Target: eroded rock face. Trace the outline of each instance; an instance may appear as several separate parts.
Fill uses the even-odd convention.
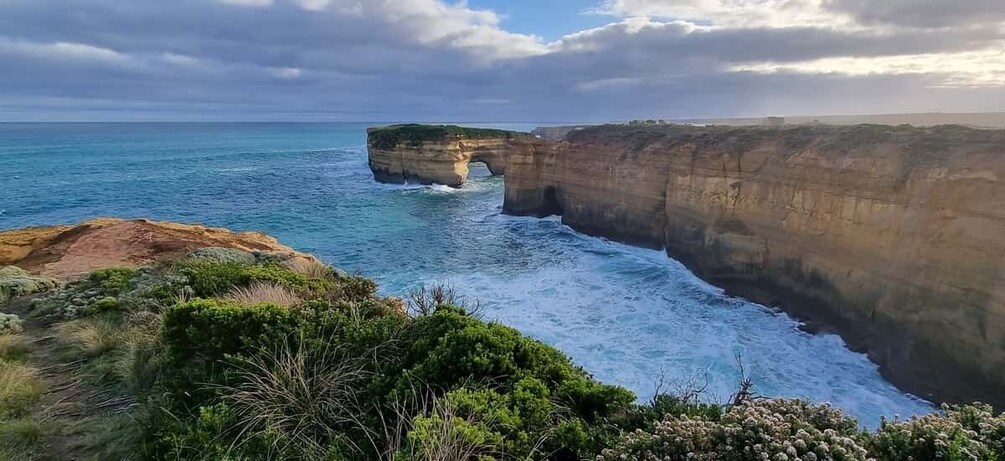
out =
[[[220,247],[252,252],[276,253],[297,257],[314,258],[297,252],[268,235],[256,232],[234,232],[226,229],[155,221],[100,218],[72,226],[38,227],[0,231],[0,266],[15,265],[33,274],[61,280],[72,280],[104,267],[136,267],[167,259],[185,256],[194,250],[209,247]]]
[[[482,130],[457,127],[445,127],[443,132],[431,131],[442,127],[434,126],[412,126],[399,128],[403,130],[416,129],[424,131],[413,137],[406,133],[396,137],[379,137],[374,134],[394,128],[378,128],[368,130],[368,154],[370,167],[377,181],[392,183],[440,184],[459,188],[467,179],[469,162],[483,162],[493,175],[504,175],[511,141],[522,134],[497,130]]]
[[[888,378],[910,391],[939,400],[962,401],[981,400],[1005,406],[1005,132],[949,126],[922,128],[874,126],[789,128],[597,127],[571,133],[564,143],[526,142],[512,152],[506,179],[506,213],[530,215],[562,214],[563,222],[583,232],[666,251],[708,281],[758,302],[777,305],[821,328],[837,330],[853,348],[867,351]]]

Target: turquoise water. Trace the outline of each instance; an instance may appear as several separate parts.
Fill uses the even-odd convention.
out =
[[[807,335],[785,314],[723,294],[660,252],[634,248],[577,234],[555,220],[502,216],[503,178],[488,177],[484,169],[462,189],[375,184],[366,163],[364,124],[0,124],[0,228],[69,223],[99,216],[145,217],[268,232],[293,247],[315,254],[334,265],[378,279],[384,292],[392,295],[421,284],[446,283],[481,303],[483,315],[510,325],[559,348],[600,379],[629,387],[645,398],[662,372],[678,382],[708,383],[708,399],[726,400],[738,381],[737,354],[761,395],[802,397],[833,403],[872,426],[880,415],[908,415],[932,410],[929,404],[902,393],[881,378],[876,367],[862,355],[849,351],[837,335]]]

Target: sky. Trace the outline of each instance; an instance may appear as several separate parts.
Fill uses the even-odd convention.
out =
[[[1005,0],[467,0],[0,0],[0,121],[251,121],[494,122],[581,123],[628,119],[931,112],[980,112],[1005,110]]]

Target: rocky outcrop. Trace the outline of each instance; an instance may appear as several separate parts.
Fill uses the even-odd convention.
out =
[[[510,143],[524,134],[500,130],[476,129],[451,126],[398,125],[389,127],[368,129],[368,150],[369,164],[376,180],[391,183],[441,184],[459,188],[467,179],[469,162],[483,162],[493,175],[504,175]]]
[[[100,218],[72,226],[37,227],[0,231],[0,266],[15,265],[33,274],[61,280],[72,280],[104,267],[133,267],[151,264],[158,261],[185,256],[197,249],[211,247],[230,248],[250,252],[274,253],[312,259],[312,256],[299,253],[268,235],[256,232],[234,232],[226,229],[155,221]]]
[[[942,401],[982,400],[1001,406],[1005,404],[1005,131],[976,130],[955,126],[921,128],[864,125],[848,127],[798,127],[783,129],[712,127],[596,127],[570,133],[564,142],[528,141],[512,151],[507,173],[504,212],[523,215],[562,215],[563,222],[580,231],[646,247],[662,249],[708,281],[760,303],[779,305],[816,327],[839,332],[851,347],[866,351],[889,379],[907,390]]]

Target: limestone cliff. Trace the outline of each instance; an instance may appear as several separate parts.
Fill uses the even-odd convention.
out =
[[[512,151],[506,179],[505,212],[526,215],[562,215],[563,222],[582,232],[663,250],[709,281],[760,303],[777,304],[815,326],[839,332],[853,348],[867,351],[888,378],[908,390],[939,400],[954,401],[978,399],[1005,406],[1005,131],[976,130],[955,126],[922,128],[864,125],[847,127],[798,127],[783,129],[713,127],[596,127],[570,133],[564,142],[528,141]]]
[[[450,126],[396,125],[394,126],[368,129],[368,150],[369,164],[376,180],[383,182],[397,183],[414,182],[424,184],[441,184],[458,188],[467,180],[469,162],[483,162],[493,175],[504,175],[510,142],[524,134],[502,130],[478,129]]]

